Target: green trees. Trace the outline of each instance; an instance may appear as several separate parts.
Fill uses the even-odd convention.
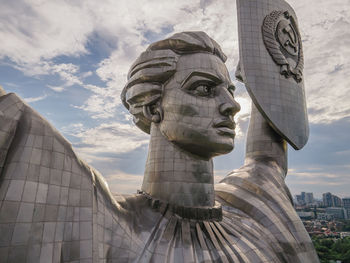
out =
[[[327,263],[331,260],[341,260],[342,263],[350,263],[350,237],[346,237],[342,239],[325,238],[315,237],[312,239],[316,250],[321,262],[322,263]]]
[[[343,229],[343,231],[350,231],[350,220],[347,220],[346,224]]]

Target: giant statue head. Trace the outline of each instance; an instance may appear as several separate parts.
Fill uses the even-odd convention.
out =
[[[179,147],[183,150],[200,157],[208,159],[214,156],[230,152],[234,148],[235,124],[233,118],[240,108],[239,104],[235,101],[233,96],[234,88],[225,64],[226,58],[219,45],[204,32],[185,32],[176,34],[169,38],[152,44],[137,59],[131,67],[128,76],[128,81],[121,95],[123,103],[133,116],[134,123],[143,131],[152,135],[153,129],[159,131],[166,139]]]

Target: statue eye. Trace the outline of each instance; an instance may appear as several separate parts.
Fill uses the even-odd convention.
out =
[[[191,76],[186,79],[181,86],[182,89],[188,93],[194,96],[203,97],[208,97],[206,98],[214,97],[216,93],[216,87],[222,83],[223,82],[218,79],[217,79],[211,75],[207,78],[206,76],[198,75],[200,76],[194,75],[196,76]],[[205,73],[200,73],[203,74]]]
[[[193,88],[192,92],[193,94],[198,96],[209,97],[214,95],[214,86],[206,84],[201,84]]]

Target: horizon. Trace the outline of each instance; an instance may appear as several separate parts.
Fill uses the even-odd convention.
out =
[[[350,198],[350,196],[340,197],[342,196],[340,196],[336,193],[329,192],[330,193],[333,195],[335,195],[342,199],[349,198]],[[323,196],[314,196],[314,199],[322,200],[323,198]],[[297,197],[296,196],[296,195],[300,195],[301,191],[299,194],[293,194],[293,198]],[[314,193],[312,192],[304,192],[307,193]],[[325,193],[329,193],[327,192],[325,192]]]

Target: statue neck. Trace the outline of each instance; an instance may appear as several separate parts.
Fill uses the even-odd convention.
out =
[[[252,109],[248,132],[247,138],[245,162],[249,162],[251,159],[267,161],[275,161],[278,166],[284,171],[284,175],[286,175],[288,170],[287,155],[287,144],[285,140],[278,134],[274,131],[253,103],[252,104]]]
[[[214,197],[213,168],[213,164],[212,159],[206,160],[200,158],[182,150],[177,146],[167,140],[161,133],[156,125],[152,123],[151,130],[151,137],[143,182],[142,187],[142,191],[157,199],[167,202],[174,205],[189,207],[213,207],[215,202]]]

